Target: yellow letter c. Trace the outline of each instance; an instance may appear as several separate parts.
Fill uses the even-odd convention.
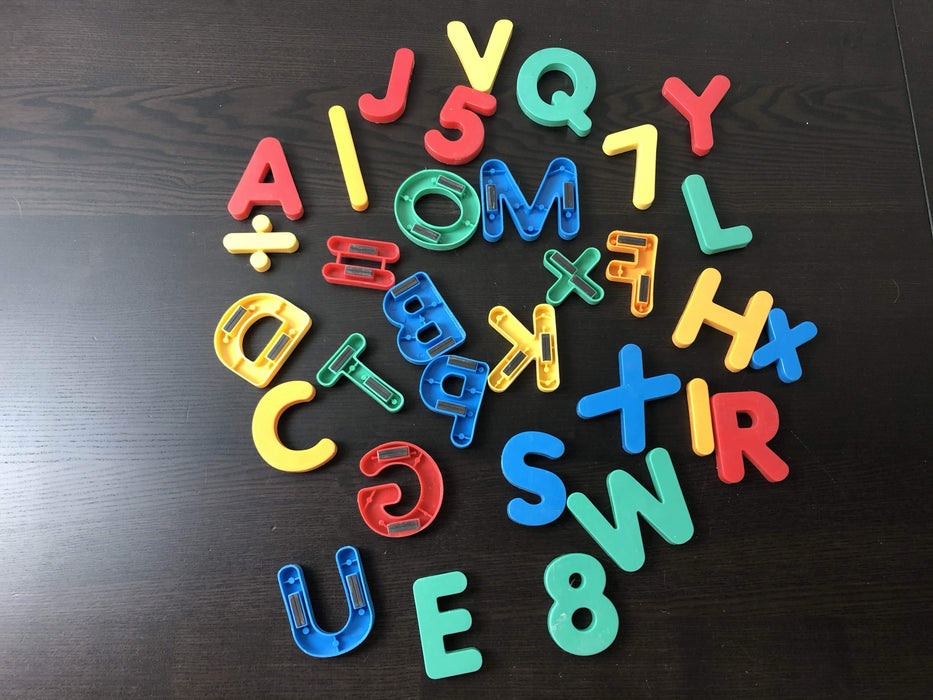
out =
[[[290,381],[275,387],[264,394],[258,403],[254,412],[252,423],[252,436],[257,450],[262,458],[271,466],[282,471],[291,472],[303,472],[315,469],[330,461],[336,453],[337,447],[333,440],[325,437],[312,447],[304,450],[293,450],[284,446],[278,437],[277,428],[279,419],[286,409],[296,404],[311,401],[315,394],[315,388],[307,381]]]

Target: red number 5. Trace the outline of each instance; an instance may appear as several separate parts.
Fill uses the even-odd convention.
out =
[[[439,162],[451,165],[458,165],[467,163],[474,159],[482,149],[485,135],[484,124],[478,115],[491,116],[496,112],[497,102],[494,96],[460,84],[454,88],[441,111],[439,120],[442,127],[459,130],[462,137],[453,141],[446,138],[438,129],[430,130],[425,134],[424,143],[428,153]]]

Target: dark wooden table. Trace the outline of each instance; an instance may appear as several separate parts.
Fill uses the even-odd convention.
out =
[[[933,254],[929,186],[933,164],[933,15],[929,2],[530,3],[513,10],[496,3],[444,4],[181,2],[15,2],[0,7],[0,352],[0,696],[442,696],[927,696],[933,680],[931,448]],[[689,543],[673,547],[645,525],[646,564],[636,572],[621,571],[568,512],[551,525],[532,529],[509,521],[505,505],[523,493],[506,482],[498,464],[503,444],[521,430],[549,431],[567,445],[561,461],[538,460],[609,514],[606,475],[619,467],[651,489],[644,456],[621,451],[618,415],[581,421],[574,411],[579,398],[617,383],[617,352],[628,342],[644,349],[646,373],[706,378],[712,392],[760,390],[778,405],[782,425],[771,446],[791,467],[786,481],[769,484],[753,467],[737,485],[718,480],[715,459],[692,454],[684,392],[647,405],[647,444],[669,450],[696,530]],[[606,299],[593,308],[572,297],[558,309],[562,382],[555,394],[538,393],[530,369],[505,394],[486,393],[473,446],[460,451],[449,443],[450,420],[427,410],[417,396],[421,368],[402,360],[376,291],[328,285],[320,276],[331,234],[391,240],[402,248],[398,279],[423,269],[431,275],[468,333],[461,354],[495,364],[508,348],[485,318],[493,305],[504,304],[526,323],[553,278],[540,263],[550,246],[574,257],[617,228],[661,237],[654,313],[642,320],[630,316],[628,287],[606,283]],[[419,169],[438,167],[421,145],[452,87],[466,80],[444,31],[448,20],[464,20],[482,49],[495,19],[511,18],[516,26],[493,92],[499,101],[480,158],[452,170],[476,185],[483,159],[504,159],[529,197],[551,159],[565,155],[579,167],[582,228],[576,241],[559,242],[552,217],[538,242],[524,243],[510,227],[497,245],[477,236],[455,252],[429,252],[402,237],[391,210],[399,183]],[[347,383],[332,387],[282,417],[282,439],[296,448],[330,435],[339,445],[335,460],[315,472],[291,475],[266,466],[254,449],[249,424],[261,392],[222,367],[212,348],[213,329],[229,304],[257,290],[278,293],[311,313],[313,328],[274,381],[309,379],[351,331],[367,336],[366,363],[406,395],[406,407],[392,416]],[[755,290],[769,290],[794,323],[811,319],[820,335],[801,349],[804,379],[783,385],[772,368],[731,374],[722,365],[728,337],[706,328],[690,349],[676,349],[670,337],[698,273],[712,264],[725,276],[718,302],[739,310]],[[282,141],[307,213],[294,223],[269,206],[276,229],[295,232],[302,248],[262,275],[220,245],[224,233],[247,230],[225,207],[257,142],[267,135]],[[356,507],[356,491],[373,483],[357,470],[365,451],[396,438],[415,442],[434,456],[444,474],[445,502],[433,526],[411,538],[387,539],[368,530]],[[345,544],[358,546],[373,595],[376,626],[358,650],[333,659],[308,658],[294,644],[275,576],[287,562],[303,565],[319,620],[328,630],[343,626],[345,608],[332,557]],[[579,658],[560,651],[548,634],[543,570],[553,558],[574,551],[597,557],[622,624],[616,641],[600,655]],[[518,108],[515,77],[527,56],[549,45],[570,48],[588,59],[598,78],[589,138],[532,124]],[[415,578],[457,570],[467,575],[468,590],[444,602],[472,611],[473,629],[448,639],[450,648],[477,646],[484,664],[475,674],[434,681],[425,676],[412,591]],[[697,90],[719,72],[733,84],[714,116],[715,147],[704,159],[691,154],[686,122],[660,95],[663,81],[676,74]],[[747,249],[707,257],[698,248],[679,186],[694,171],[707,179],[723,225],[747,224],[755,234]],[[633,156],[603,156],[604,135],[643,123],[655,124],[660,134],[656,202],[644,212],[631,205]],[[356,111],[360,94],[384,91],[393,55],[403,45],[417,56],[407,111],[396,124],[370,125]],[[335,103],[347,108],[371,204],[363,214],[350,208],[326,114]],[[414,503],[418,480],[399,467],[389,474]],[[442,221],[452,207],[427,200],[423,211]],[[563,86],[560,76],[547,76],[542,91]]]

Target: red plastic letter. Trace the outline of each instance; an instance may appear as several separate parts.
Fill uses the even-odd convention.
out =
[[[248,217],[253,207],[259,205],[280,205],[289,219],[294,220],[301,218],[304,211],[280,142],[272,137],[266,137],[259,142],[235,190],[228,203],[228,211],[235,219],[242,220]],[[270,172],[273,180],[265,181]]]
[[[770,398],[760,392],[746,391],[714,394],[710,400],[715,441],[718,477],[725,483],[736,483],[742,480],[745,473],[744,458],[748,459],[762,474],[770,482],[782,481],[788,475],[789,469],[787,464],[766,445],[776,435],[779,425],[779,416],[776,406]],[[751,427],[739,427],[738,414],[746,414],[752,419]]]
[[[373,240],[339,236],[331,236],[326,243],[329,251],[337,257],[336,262],[327,262],[321,270],[326,281],[335,284],[386,290],[395,285],[395,274],[386,269],[387,264],[398,261],[400,254],[398,246],[393,243]],[[373,261],[380,267],[361,266],[357,264],[347,264],[347,259]]]
[[[424,451],[411,443],[397,441],[383,444],[370,451],[361,459],[360,470],[365,476],[374,477],[391,465],[409,466],[418,476],[421,492],[417,505],[405,515],[394,516],[387,513],[384,507],[398,503],[401,499],[401,490],[395,482],[361,489],[358,493],[358,506],[363,519],[374,532],[384,536],[396,538],[412,535],[430,525],[440,509],[443,496],[443,480],[438,467],[432,458]]]
[[[492,95],[461,85],[453,89],[440,114],[440,123],[442,127],[459,130],[462,134],[459,139],[452,141],[443,136],[439,130],[432,130],[426,133],[424,139],[425,148],[431,156],[440,162],[452,165],[464,164],[474,159],[482,149],[485,135],[483,122],[477,115],[491,116],[495,113],[497,106],[497,99]]]
[[[404,112],[406,105],[409,87],[414,65],[414,54],[409,48],[399,48],[395,55],[385,98],[378,99],[369,93],[362,95],[358,101],[358,108],[364,119],[374,123],[387,123],[392,122],[400,118]]]
[[[662,89],[662,94],[688,121],[690,126],[692,151],[699,156],[705,156],[711,149],[714,143],[710,116],[730,87],[730,81],[725,75],[715,75],[699,97],[677,77],[671,77],[666,80]]]

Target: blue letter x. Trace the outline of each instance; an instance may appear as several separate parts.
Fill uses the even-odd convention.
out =
[[[679,391],[681,383],[676,375],[668,374],[645,378],[643,374],[642,352],[639,346],[627,343],[619,352],[619,364],[620,386],[582,397],[577,405],[577,415],[585,419],[617,411],[621,413],[622,447],[628,454],[636,454],[644,450],[646,445],[644,403],[648,401],[672,395]]]
[[[750,364],[753,369],[760,369],[776,362],[778,375],[782,382],[789,383],[799,380],[802,375],[802,369],[796,349],[817,335],[817,327],[810,321],[803,322],[790,329],[786,314],[782,309],[775,308],[770,311],[767,321],[767,327],[769,342],[756,350],[753,355]]]

